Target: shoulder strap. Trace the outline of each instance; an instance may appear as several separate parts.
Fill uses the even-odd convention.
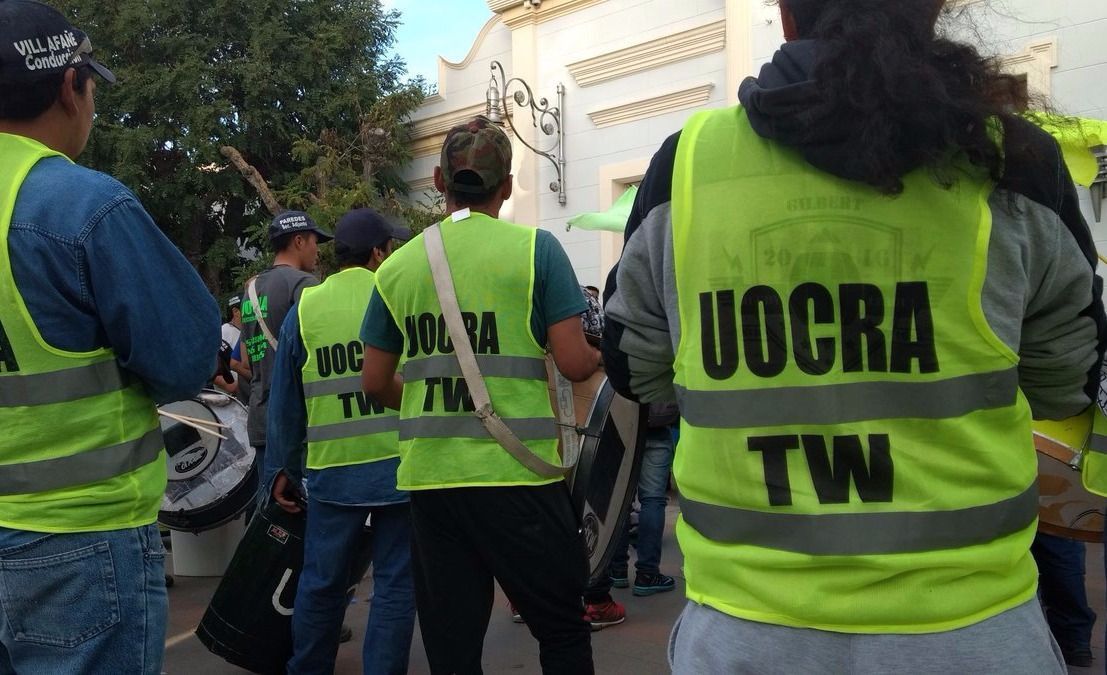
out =
[[[443,316],[463,375],[476,408],[475,414],[488,432],[509,454],[521,464],[538,475],[549,478],[563,475],[574,466],[579,458],[580,448],[578,443],[567,445],[565,449],[567,463],[563,465],[549,463],[537,455],[523,444],[507,425],[493,410],[488,391],[465,330],[439,225],[435,225],[424,230],[424,243]]]
[[[248,296],[252,304],[252,308],[257,322],[268,343],[274,352],[278,349],[278,341],[274,336],[263,317],[260,306],[256,289],[256,277],[251,279],[247,287]]]

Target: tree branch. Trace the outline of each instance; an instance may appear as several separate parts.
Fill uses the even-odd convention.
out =
[[[264,179],[255,167],[246,162],[239,151],[230,146],[221,146],[220,151],[240,173],[243,177],[258,193],[264,205],[273,216],[277,216],[284,211]]]

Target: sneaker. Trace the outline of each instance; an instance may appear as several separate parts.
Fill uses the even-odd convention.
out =
[[[513,622],[519,624],[525,623],[525,622],[518,610],[517,610],[513,604],[509,603],[509,607],[512,619]]]
[[[584,619],[589,622],[593,631],[598,631],[609,626],[617,625],[625,621],[626,615],[625,608],[619,603],[610,598],[601,602],[592,604],[586,604]]]
[[[611,571],[610,576],[613,588],[617,588],[624,589],[629,587],[629,582],[628,571],[625,569],[619,570],[615,569]]]
[[[636,596],[647,596],[659,593],[672,591],[675,586],[675,581],[673,577],[658,573],[637,573],[632,593]]]
[[[1091,667],[1093,660],[1093,656],[1091,650],[1087,648],[1080,648],[1069,650],[1062,648],[1062,654],[1067,665],[1079,667]]]

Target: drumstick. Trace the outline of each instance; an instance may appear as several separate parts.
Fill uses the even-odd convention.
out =
[[[159,414],[165,417],[190,427],[200,432],[215,436],[226,441],[227,437],[219,433],[213,429],[193,422],[173,414],[159,411]]]
[[[182,421],[190,422],[206,426],[222,428],[226,429],[231,427],[229,425],[223,424],[215,421],[202,419],[174,413],[170,413],[158,410],[160,413],[168,417]]]

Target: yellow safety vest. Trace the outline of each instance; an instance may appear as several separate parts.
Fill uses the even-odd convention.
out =
[[[366,268],[356,267],[333,274],[321,285],[305,289],[298,304],[300,332],[307,355],[302,371],[302,383],[307,413],[307,469],[320,469],[373,462],[398,456],[398,415],[362,393],[363,344],[358,336],[374,283],[374,274]]]
[[[166,472],[163,442],[155,408],[140,382],[120,368],[110,348],[76,354],[52,347],[43,340],[14,281],[8,244],[8,234],[18,192],[30,170],[41,159],[60,154],[29,138],[0,133],[0,426],[5,432],[0,444],[0,527],[43,532],[72,532],[121,529],[154,523],[165,491]]]
[[[981,307],[991,222],[987,201],[992,185],[966,162],[953,187],[943,190],[924,169],[905,176],[905,192],[894,199],[812,168],[795,150],[757,136],[740,107],[695,114],[681,133],[672,183],[673,245],[681,331],[675,362],[675,382],[682,413],[681,436],[674,469],[682,497],[678,536],[685,558],[688,597],[734,616],[774,624],[856,633],[917,633],[949,630],[977,622],[1034,598],[1037,573],[1029,552],[1037,517],[1036,462],[1028,403],[1018,387],[1017,356],[989,327]]]
[[[1101,496],[1107,496],[1107,418],[1097,404],[1093,405],[1094,413],[1092,431],[1084,457],[1081,469],[1082,482],[1086,490]]]
[[[555,482],[561,478],[542,478],[520,464],[489,435],[476,415],[442,315],[421,234],[388,258],[377,272],[378,291],[407,340],[401,362],[404,386],[400,418],[400,463],[397,479],[400,490],[472,486],[537,485]],[[533,336],[531,325],[536,230],[475,213],[461,222],[444,221],[441,227],[462,316],[495,410],[530,449],[548,462],[557,462],[557,431],[549,398],[543,350]]]

